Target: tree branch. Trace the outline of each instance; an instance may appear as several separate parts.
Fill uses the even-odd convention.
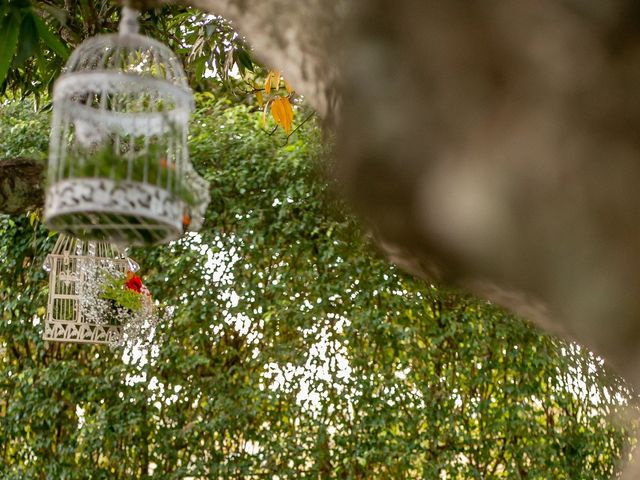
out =
[[[7,159],[0,159],[0,213],[11,214],[17,214],[42,207],[44,203],[44,180],[43,173],[44,169],[43,164],[35,160],[22,157]]]

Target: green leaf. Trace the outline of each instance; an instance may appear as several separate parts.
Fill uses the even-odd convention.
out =
[[[248,53],[243,49],[239,49],[237,50],[236,51],[236,57],[239,64],[243,66],[248,70],[253,71],[253,64],[251,59]]]
[[[65,60],[68,58],[69,54],[68,48],[64,45],[58,36],[53,33],[42,19],[34,15],[33,17],[38,33],[47,46],[54,52]]]
[[[205,71],[207,58],[205,57],[200,57],[198,60],[193,63],[194,73],[197,78],[198,78],[202,77]]]
[[[38,34],[33,14],[29,12],[24,17],[20,26],[19,41],[16,55],[14,59],[14,65],[18,67],[23,65],[24,63],[31,55],[38,42]]]
[[[0,26],[0,45],[3,47],[0,51],[0,85],[5,82],[11,63],[11,61],[17,51],[19,28],[20,23],[18,14],[14,13],[6,17]]]

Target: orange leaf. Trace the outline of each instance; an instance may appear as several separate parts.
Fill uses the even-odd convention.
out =
[[[271,108],[271,112],[276,124],[280,124],[284,127],[283,121],[285,116],[284,108],[281,101],[282,100],[281,96],[272,102]]]
[[[290,135],[293,118],[293,108],[287,97],[278,97],[271,102],[271,112],[276,124],[282,126],[286,133]]]
[[[284,84],[287,91],[290,95],[293,91],[293,89],[289,83],[286,79],[282,79],[284,80]]]
[[[281,102],[284,115],[282,125],[288,136],[290,134],[293,120],[293,109],[289,99],[285,97],[281,97],[282,102]]]
[[[271,71],[272,75],[271,80],[272,82],[272,86],[274,89],[278,89],[280,84],[280,72],[277,70],[273,70]]]

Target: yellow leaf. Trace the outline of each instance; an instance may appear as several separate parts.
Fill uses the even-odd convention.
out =
[[[284,84],[287,91],[290,95],[293,91],[293,89],[289,83],[286,79],[282,79],[284,80]]]
[[[264,103],[264,100],[262,92],[258,91],[257,93],[256,91],[256,99],[258,103],[259,106],[262,107]]]
[[[293,109],[291,103],[287,97],[281,97],[282,102],[281,103],[284,115],[283,116],[283,120],[282,125],[288,136],[290,134],[293,120]]]
[[[270,94],[271,88],[271,73],[270,71],[267,75],[264,86],[264,91],[265,89],[266,94]]]
[[[280,75],[279,71],[275,70],[269,70],[265,80],[264,89],[267,94],[270,94],[272,88],[276,90],[279,88],[280,80]]]
[[[271,71],[272,75],[271,80],[273,89],[278,89],[280,84],[280,73],[278,70],[275,70]]]
[[[292,106],[287,97],[278,97],[271,102],[271,112],[276,124],[282,126],[286,133],[290,135],[293,118],[293,111]]]
[[[285,115],[284,108],[281,101],[282,100],[281,96],[272,102],[271,107],[271,112],[276,124],[281,124],[284,128],[283,121]]]

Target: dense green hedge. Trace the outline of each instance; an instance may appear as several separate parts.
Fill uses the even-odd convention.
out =
[[[154,297],[175,307],[171,321],[161,324],[149,349],[111,350],[107,347],[47,344],[40,340],[48,284],[41,266],[54,241],[32,216],[0,217],[0,477],[8,479],[255,478],[604,479],[618,471],[616,466],[629,444],[635,423],[615,419],[635,397],[593,355],[537,332],[522,321],[465,294],[429,285],[404,275],[378,256],[352,219],[330,196],[318,172],[323,140],[310,121],[285,144],[283,134],[260,131],[260,115],[230,102],[201,97],[190,140],[194,164],[211,183],[212,199],[203,231],[168,246],[132,252]],[[29,113],[24,105],[13,104],[0,109],[0,156],[46,149],[46,115]]]

